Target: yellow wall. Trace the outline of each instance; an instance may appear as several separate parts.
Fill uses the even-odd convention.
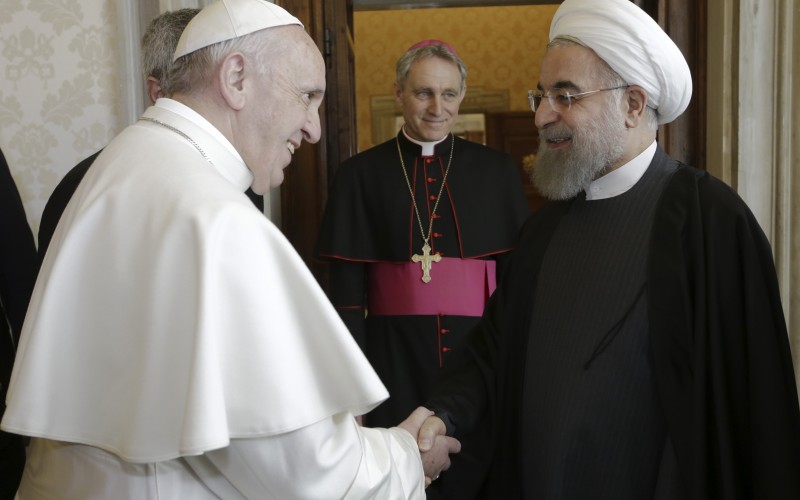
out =
[[[528,110],[527,90],[535,87],[538,77],[540,62],[546,47],[550,22],[558,5],[529,6],[359,11],[354,13],[354,29],[356,68],[356,97],[359,151],[371,147],[371,131],[370,96],[393,95],[394,71],[396,61],[409,46],[423,39],[440,39],[452,44],[468,68],[467,86],[492,90],[509,89],[510,110]]]

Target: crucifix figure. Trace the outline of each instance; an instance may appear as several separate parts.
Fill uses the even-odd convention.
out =
[[[421,268],[423,272],[422,279],[425,284],[431,281],[430,272],[432,266],[432,262],[441,262],[441,255],[437,254],[431,255],[430,253],[431,249],[427,242],[422,246],[423,255],[415,254],[412,255],[412,262],[421,262]]]

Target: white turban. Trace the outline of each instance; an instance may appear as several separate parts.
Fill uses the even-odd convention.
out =
[[[282,8],[266,0],[218,0],[201,10],[189,23],[184,30],[176,48],[173,61],[182,56],[216,43],[239,37],[264,29],[280,26],[296,24],[302,26],[301,22]]]
[[[550,40],[562,36],[574,38],[587,47],[591,49],[629,84],[643,87],[648,94],[649,106],[658,110],[659,124],[669,123],[682,114],[690,102],[692,91],[691,75],[687,62],[678,47],[652,18],[629,0],[565,0],[556,11],[550,30]]]

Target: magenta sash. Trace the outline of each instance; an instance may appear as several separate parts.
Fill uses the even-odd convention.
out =
[[[481,316],[486,302],[496,287],[496,262],[492,260],[442,258],[440,262],[434,262],[430,272],[431,280],[428,284],[421,282],[422,272],[420,263],[370,263],[369,268],[369,295],[368,314],[373,315],[444,315]]]

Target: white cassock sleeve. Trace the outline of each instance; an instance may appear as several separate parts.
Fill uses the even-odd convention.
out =
[[[392,499],[425,499],[424,475],[416,441],[407,431],[399,428],[382,429],[360,427],[350,412],[343,412],[312,425],[284,434],[260,438],[232,439],[228,447],[185,459],[203,482],[221,498],[278,499],[365,499],[369,498]]]

